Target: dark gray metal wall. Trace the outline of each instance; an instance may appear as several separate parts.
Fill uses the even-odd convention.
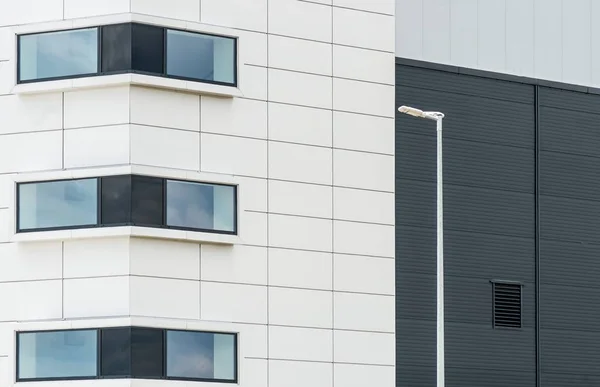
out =
[[[448,387],[534,387],[536,382],[535,309],[535,105],[534,86],[421,68],[396,65],[396,105],[406,104],[428,110],[441,110],[448,116],[444,121],[444,151],[446,351],[446,382]],[[435,178],[436,156],[435,123],[398,114],[396,121],[396,221],[397,258],[396,281],[397,387],[430,387],[435,385],[436,345],[435,310]],[[492,329],[492,287],[490,280],[521,281],[524,285],[524,326],[522,330]]]
[[[548,88],[539,88],[540,145],[540,318],[541,378],[543,387],[600,386],[600,96]]]
[[[425,68],[418,65],[396,64],[396,103],[447,113],[444,122],[446,361],[446,386],[451,387],[588,387],[600,385],[600,221],[600,93],[542,86],[537,82],[518,82],[465,73],[450,67]],[[435,123],[398,114],[396,121],[396,291],[397,387],[430,387],[435,385],[435,256]],[[520,281],[524,284],[523,329],[492,329],[492,289],[490,280]]]

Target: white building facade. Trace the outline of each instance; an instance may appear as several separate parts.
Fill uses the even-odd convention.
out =
[[[244,387],[390,387],[395,384],[394,191],[394,95],[395,5],[393,0],[109,0],[0,0],[0,386],[25,385],[33,381],[55,385],[165,385],[207,386],[239,384]]]

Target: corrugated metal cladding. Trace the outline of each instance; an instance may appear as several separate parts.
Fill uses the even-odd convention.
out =
[[[444,112],[445,295],[446,307],[446,386],[451,387],[561,387],[598,386],[600,382],[600,167],[600,95],[558,89],[401,64],[396,64],[396,104]],[[396,120],[396,279],[397,387],[430,387],[435,385],[436,360],[435,297],[435,206],[436,152],[435,123],[398,114]],[[492,279],[522,282],[522,329],[493,329]],[[539,284],[536,284],[536,235],[539,239]],[[536,336],[536,289],[539,285],[539,332]],[[536,202],[540,221],[536,226]]]

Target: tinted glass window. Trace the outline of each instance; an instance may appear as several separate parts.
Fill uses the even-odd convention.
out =
[[[137,24],[132,24],[132,70],[137,71],[162,74],[164,71],[164,28],[147,25]]]
[[[138,225],[161,226],[163,223],[163,180],[159,178],[133,175],[132,178],[132,220],[133,224]]]
[[[21,81],[97,73],[98,69],[98,28],[92,28],[21,36],[19,38],[19,72]]]
[[[19,207],[18,211],[19,229],[24,230],[39,229],[57,227],[67,227],[91,225],[97,225],[97,179],[88,179],[35,183],[19,184]]]
[[[103,225],[116,224],[129,224],[131,221],[131,175],[126,175],[122,176],[101,177],[101,190],[102,194],[101,203],[101,221]]]
[[[102,27],[102,71],[107,72],[126,71],[131,69],[131,58],[132,54],[131,39],[132,24],[116,24]]]
[[[167,75],[230,84],[235,84],[235,39],[171,30],[167,30]]]
[[[235,187],[231,186],[206,184],[167,180],[167,226],[231,232],[235,232]]]
[[[231,381],[235,379],[235,336],[231,334],[223,334],[183,331],[167,331],[167,377],[227,380]]]
[[[113,328],[103,329],[101,335],[101,346],[102,350],[101,367],[101,376],[131,376],[131,328],[126,327],[124,328]]]
[[[143,328],[136,327],[131,329],[132,335],[131,355],[132,359],[132,376],[150,378],[148,377],[159,378],[163,375],[163,330],[159,329]]]
[[[93,377],[97,375],[97,331],[93,330],[80,331],[60,331],[54,332],[20,333],[18,339],[18,379],[51,378],[82,377]]]

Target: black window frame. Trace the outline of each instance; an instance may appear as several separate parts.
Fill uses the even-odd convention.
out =
[[[239,63],[238,52],[239,38],[235,37],[182,29],[167,27],[136,22],[130,22],[128,23],[117,23],[105,25],[97,25],[78,28],[36,32],[20,34],[16,35],[17,43],[17,84],[25,84],[72,79],[85,78],[99,76],[123,74],[138,74],[187,81],[232,87],[238,87],[238,61]],[[97,65],[95,73],[81,74],[69,76],[63,76],[26,80],[21,80],[21,37],[25,36],[38,35],[60,32],[90,29],[97,29]],[[230,39],[234,41],[233,48],[233,83],[198,79],[191,77],[167,75],[167,32],[169,30],[189,33],[226,39]],[[126,24],[136,25],[149,26],[162,29],[162,51],[163,67],[161,73],[142,71],[132,69],[116,71],[102,71],[103,41],[102,35],[104,27],[109,27],[115,25],[124,25]],[[133,47],[133,32],[130,37],[130,47]],[[133,67],[133,59],[132,62],[129,67]]]
[[[22,382],[37,382],[52,381],[75,380],[95,380],[128,379],[165,380],[174,380],[213,383],[218,383],[237,384],[239,381],[239,347],[238,333],[234,332],[223,332],[203,330],[201,331],[152,327],[135,325],[136,326],[123,326],[92,328],[66,329],[39,330],[29,331],[15,331],[15,341],[16,345],[15,352],[16,356],[15,367],[15,380],[17,383]],[[21,334],[62,332],[70,331],[96,331],[96,376],[72,377],[54,377],[32,378],[19,378],[20,352],[19,338]],[[196,333],[203,333],[227,335],[233,336],[233,343],[234,347],[233,356],[234,378],[230,380],[228,379],[181,377],[167,376],[167,333],[170,331]],[[131,339],[133,329],[148,329],[161,331],[162,335],[162,346],[161,350],[162,364],[161,376],[134,376],[132,371],[133,367],[130,368],[130,375],[112,376],[106,376],[102,375],[102,338],[103,332],[111,329],[129,329]],[[130,347],[130,367],[133,361]]]
[[[226,235],[237,235],[239,226],[238,214],[239,210],[238,186],[233,184],[228,184],[178,179],[137,174],[121,174],[117,175],[93,176],[73,179],[60,179],[37,181],[26,181],[16,183],[15,188],[16,205],[15,218],[15,230],[17,234],[33,233],[37,232],[71,230],[116,227],[129,226],[176,230]],[[20,229],[20,208],[21,204],[20,189],[21,185],[37,184],[67,181],[86,180],[97,179],[96,208],[96,224],[90,225],[63,226],[28,229]],[[167,208],[167,181],[173,181],[202,184],[216,186],[223,186],[230,187],[234,190],[233,199],[233,231],[228,231],[209,229],[202,229],[190,227],[171,226],[167,225],[167,220],[166,216]],[[162,194],[161,203],[162,219],[161,224],[137,224],[132,220],[133,212],[133,204],[130,209],[129,222],[109,224],[103,224],[102,220],[102,183],[104,178],[118,177],[116,176],[130,176],[132,181],[136,177],[150,178],[161,182],[162,186]],[[130,187],[131,191],[129,194],[132,195],[133,189],[133,182]]]
[[[79,329],[59,329],[45,330],[23,331],[16,331],[15,344],[16,342],[15,375],[15,381],[18,382],[54,381],[55,380],[93,380],[98,378],[100,363],[100,333],[98,328],[81,328]],[[32,378],[19,378],[20,354],[20,334],[50,333],[57,332],[65,332],[68,331],[96,331],[96,376],[66,377],[54,377]]]

